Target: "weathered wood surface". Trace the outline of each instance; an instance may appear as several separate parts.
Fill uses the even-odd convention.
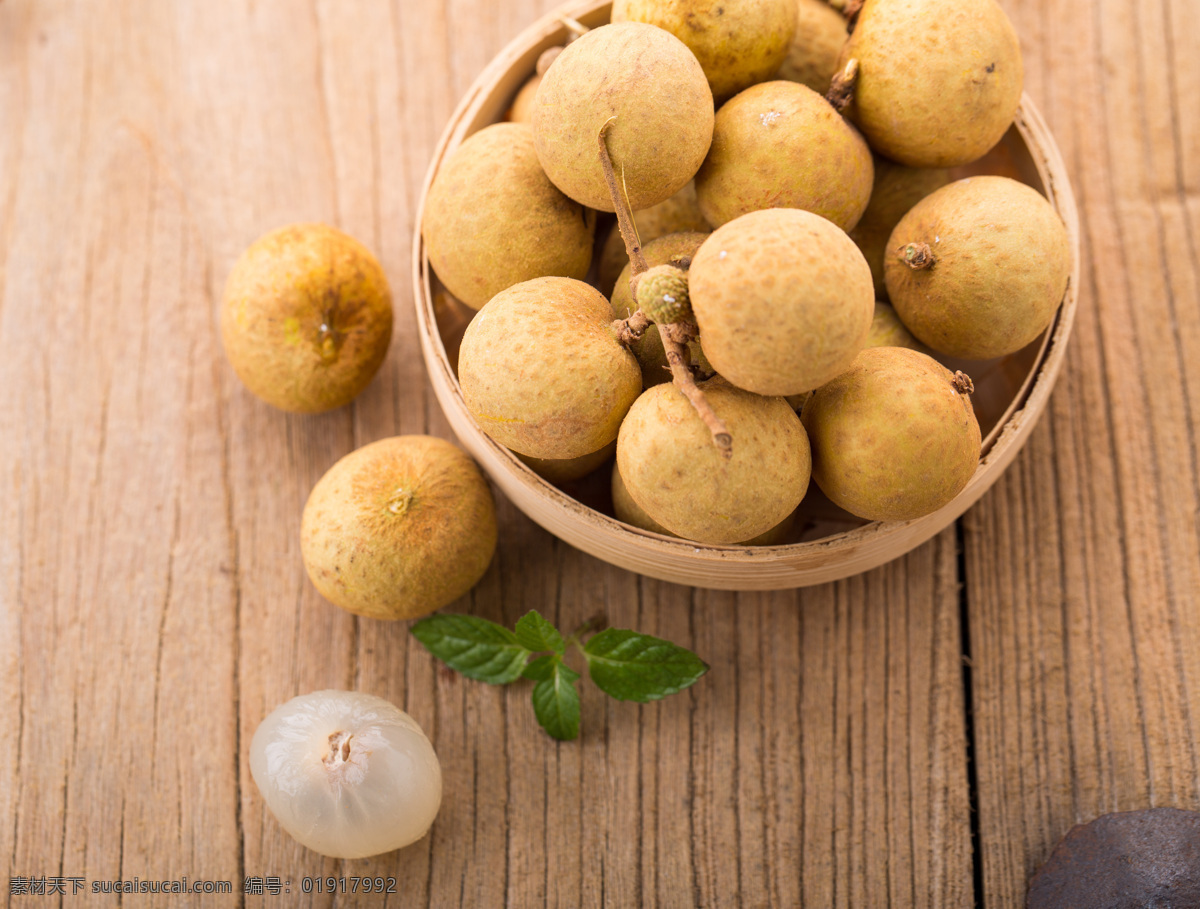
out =
[[[1190,1],[1004,0],[1023,39],[1028,89],[1057,136],[1079,197],[1084,228],[1084,280],[1073,348],[1048,415],[1008,475],[960,524],[904,559],[863,577],[803,592],[725,595],[644,580],[569,549],[501,502],[502,546],[485,580],[459,608],[510,621],[534,606],[569,626],[593,613],[694,646],[714,669],[692,692],[646,708],[585,695],[583,739],[557,745],[537,731],[523,689],[499,691],[440,672],[401,626],[354,619],[325,604],[306,581],[298,552],[298,519],[309,489],[332,462],[359,444],[398,433],[448,431],[426,384],[414,332],[408,263],[416,197],[432,148],[456,101],[488,59],[554,0],[342,0],[197,3],[0,1],[0,384],[12,397],[0,414],[0,718],[8,743],[0,771],[0,861],[10,877],[231,880],[227,896],[128,897],[129,905],[379,905],[377,897],[300,893],[303,876],[386,874],[399,879],[390,906],[1021,906],[1026,878],[1070,825],[1108,810],[1158,804],[1200,808],[1200,562],[1196,428],[1200,421],[1200,70]],[[397,331],[383,374],[351,408],[308,419],[275,413],[243,391],[221,356],[215,321],[221,284],[239,251],[266,229],[300,219],[329,220],[378,252],[396,293]],[[447,778],[444,809],[426,843],[368,862],[325,860],[295,845],[266,812],[247,771],[248,741],[262,715],[290,696],[322,687],[354,687],[396,700],[432,734]],[[245,877],[290,880],[290,897],[243,895]],[[80,895],[62,904],[118,905],[117,897]]]
[[[1067,363],[1042,423],[1014,467],[964,520],[966,602],[970,635],[981,872],[984,906],[1020,907],[1028,878],[1070,827],[1104,813],[1156,805],[1200,809],[1200,479],[1196,449],[1200,427],[1200,108],[1197,6],[1187,0],[1148,3],[1005,0],[1025,52],[1027,86],[1057,138],[1079,202],[1083,232],[1081,301]]]

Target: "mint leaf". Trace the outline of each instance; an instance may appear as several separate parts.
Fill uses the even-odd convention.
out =
[[[507,684],[524,677],[536,683],[531,691],[536,720],[552,738],[571,741],[579,736],[580,716],[579,674],[563,662],[567,644],[574,644],[586,655],[590,677],[601,690],[618,699],[642,702],[654,701],[689,687],[710,669],[692,652],[662,639],[623,629],[607,629],[593,635],[585,646],[579,643],[588,630],[604,624],[603,615],[585,622],[567,638],[535,610],[531,610],[516,623],[515,631],[476,616],[449,614],[432,615],[411,625],[412,634],[437,658],[466,677],[492,684]]]
[[[537,657],[526,665],[523,672],[524,678],[536,681],[544,681],[552,677],[555,664],[561,662],[560,657],[555,654]]]
[[[574,683],[581,677],[555,656],[543,657],[553,664],[548,678],[538,682],[533,689],[532,698],[536,719],[548,734],[559,740],[573,740],[578,736],[580,719],[580,698]]]
[[[515,626],[515,635],[522,645],[531,651],[554,651],[560,654],[564,652],[565,646],[562,636],[556,628],[535,610],[531,610],[519,619]]]
[[[590,676],[597,686],[614,698],[642,702],[657,700],[689,687],[708,671],[709,666],[690,651],[664,640],[632,631],[609,628],[592,637],[583,649],[588,661]]]
[[[452,614],[428,616],[412,625],[410,631],[434,656],[464,676],[491,684],[507,684],[521,677],[530,653],[519,641],[514,633],[500,625],[475,616]]]

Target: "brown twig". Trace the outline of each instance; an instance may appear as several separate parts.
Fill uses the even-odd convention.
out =
[[[699,340],[699,329],[695,322],[691,321],[680,321],[671,324],[670,327],[673,340],[682,345],[686,345]]]
[[[690,332],[684,327],[687,323],[674,323],[658,326],[674,382],[689,401],[709,430],[716,445],[722,456],[727,459],[732,456],[732,437],[723,421],[716,415],[703,392],[697,385],[688,361],[687,339]]]
[[[558,21],[564,25],[572,33],[568,40],[573,40],[588,33],[590,29],[575,19],[565,15],[558,16]]]
[[[845,0],[843,5],[841,11],[846,20],[847,26],[847,33],[852,35],[855,28],[865,0]]]
[[[637,233],[628,201],[618,184],[606,142],[608,132],[616,118],[612,117],[601,127],[598,137],[600,160],[605,180],[613,202],[620,232],[624,241],[631,264],[631,288],[635,291],[634,279],[648,268]]]
[[[911,269],[915,271],[927,269],[933,266],[935,259],[931,248],[927,243],[921,242],[919,243],[911,243],[898,249],[902,261]]]
[[[652,324],[650,319],[639,309],[627,319],[616,320],[612,324],[618,339],[621,343],[627,346],[641,339],[646,329]]]
[[[658,326],[674,381],[709,429],[716,445],[724,458],[732,457],[732,437],[724,423],[715,413],[696,384],[694,375],[688,363],[687,340],[693,339],[694,328],[680,323]],[[619,187],[606,143],[607,133],[615,118],[611,118],[601,128],[598,138],[600,162],[618,220],[618,224],[631,265],[631,289],[635,301],[637,280],[648,268],[637,234],[628,202]],[[619,337],[640,338],[650,320],[638,309],[629,319],[617,321],[613,324]]]
[[[851,58],[843,69],[834,75],[826,98],[833,107],[840,113],[846,109],[853,99],[859,72],[859,61],[855,58]]]

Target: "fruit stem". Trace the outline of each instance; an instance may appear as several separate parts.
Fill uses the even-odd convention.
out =
[[[564,15],[557,19],[572,32],[574,38],[580,37],[587,33],[590,29],[575,19]]]
[[[902,255],[904,263],[913,270],[922,270],[932,267],[935,261],[931,248],[926,242],[908,244],[898,250]]]
[[[732,454],[732,437],[724,423],[714,412],[695,382],[695,378],[688,364],[687,348],[677,339],[680,326],[670,324],[658,326],[674,381],[709,429],[715,444],[724,458],[729,459]],[[606,142],[608,131],[614,121],[614,116],[602,126],[598,135],[599,155],[602,168],[631,266],[630,286],[635,301],[637,278],[648,269],[636,231],[628,201],[619,188]],[[613,324],[619,339],[625,344],[640,338],[650,323],[648,317],[639,309],[626,320],[618,320]]]
[[[608,189],[613,202],[620,232],[624,241],[631,264],[631,288],[634,288],[635,278],[648,268],[636,230],[627,198],[619,187],[606,143],[607,134],[616,117],[612,117],[601,127],[598,137],[600,161]]]
[[[348,762],[351,755],[351,746],[352,732],[338,731],[331,734],[328,738],[330,748],[329,753],[322,759],[325,766],[332,769]]]
[[[732,456],[732,437],[724,423],[714,412],[706,397],[696,384],[694,375],[688,363],[688,353],[685,344],[689,334],[686,323],[670,323],[658,327],[674,381],[709,429],[715,444],[723,458],[728,459]]]
[[[627,319],[617,320],[612,323],[617,335],[618,341],[624,345],[628,346],[641,339],[645,331],[653,322],[639,309]]]
[[[596,613],[587,619],[568,635],[564,642],[565,646],[575,645],[582,648],[582,636],[589,634],[596,633],[608,627],[608,621],[605,613],[601,611]]]
[[[830,88],[826,96],[827,101],[841,114],[849,106],[853,98],[859,72],[859,62],[855,57],[848,61],[843,69],[834,75]]]
[[[865,1],[866,0],[846,0],[841,6],[841,13],[845,17],[847,25],[847,35],[852,34]]]
[[[952,385],[957,393],[968,395],[974,393],[974,387],[973,382],[969,376],[961,371],[956,371],[952,379]]]

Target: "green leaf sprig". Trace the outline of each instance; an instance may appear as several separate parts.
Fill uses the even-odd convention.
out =
[[[412,633],[433,656],[468,678],[496,685],[506,685],[525,677],[535,682],[532,698],[536,719],[552,738],[571,741],[579,735],[580,699],[576,683],[582,676],[564,661],[571,647],[583,655],[592,682],[615,699],[642,702],[654,701],[688,688],[707,672],[710,667],[692,652],[665,640],[628,630],[608,628],[596,631],[602,621],[591,620],[566,637],[534,609],[518,619],[513,630],[479,617],[457,614],[437,614],[420,620],[411,627]]]

